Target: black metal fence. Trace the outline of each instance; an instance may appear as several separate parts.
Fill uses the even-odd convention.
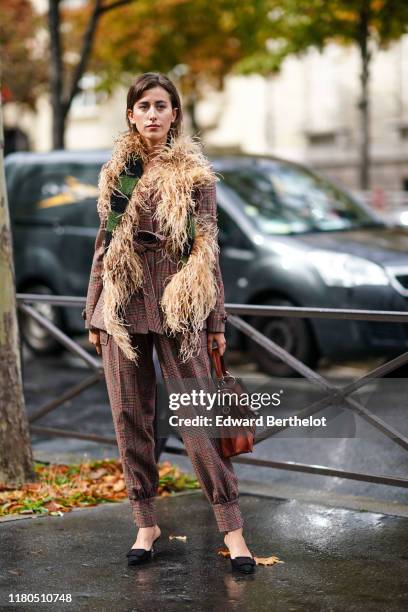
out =
[[[408,438],[374,414],[358,400],[349,396],[369,382],[373,377],[380,378],[408,363],[408,351],[401,355],[379,366],[350,383],[339,387],[335,385],[266,337],[238,315],[293,317],[304,318],[347,319],[366,321],[399,322],[408,323],[408,312],[293,307],[277,306],[262,306],[234,304],[224,304],[229,315],[228,322],[234,327],[271,354],[280,359],[308,380],[319,386],[324,392],[324,396],[317,401],[303,408],[297,416],[301,418],[311,416],[332,404],[341,400],[348,409],[358,415],[403,449],[408,451]],[[31,317],[68,350],[84,361],[92,373],[81,382],[69,388],[57,398],[45,404],[29,418],[31,432],[45,435],[74,438],[115,445],[115,438],[35,425],[40,418],[104,378],[104,374],[100,359],[91,355],[75,341],[70,338],[29,304],[41,302],[59,306],[84,307],[85,298],[30,294],[17,294],[18,308],[27,315]],[[296,462],[266,460],[243,456],[234,457],[233,462],[251,465],[355,480],[401,487],[408,487],[408,479],[389,475],[371,474],[334,469],[326,466],[304,464]],[[275,435],[286,426],[267,429],[256,437],[256,444]],[[167,444],[165,451],[174,454],[186,454],[185,450]]]

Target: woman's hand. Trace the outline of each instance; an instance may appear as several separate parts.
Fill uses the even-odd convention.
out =
[[[226,341],[224,333],[211,333],[211,332],[207,334],[207,342],[208,352],[211,357],[212,351],[214,340],[218,347],[220,355],[223,355],[226,349]]]
[[[89,342],[94,345],[95,345],[96,351],[98,355],[102,355],[101,354],[100,333],[98,329],[90,329],[89,332]]]

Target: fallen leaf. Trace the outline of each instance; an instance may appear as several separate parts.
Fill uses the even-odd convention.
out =
[[[222,556],[227,558],[230,557],[230,553],[228,549],[224,547],[222,547],[217,550],[217,554],[218,554]]]
[[[187,536],[181,536],[169,535],[169,540],[173,540],[173,539],[182,541],[186,542],[187,540]]]
[[[55,512],[63,508],[63,506],[62,505],[55,502],[55,501],[52,501],[45,503],[44,506],[50,513]]]
[[[284,561],[279,560],[279,558],[275,556],[272,556],[268,557],[254,557],[255,560],[257,565],[261,565],[268,566],[278,563],[284,563]]]
[[[16,485],[11,484],[9,485],[3,482],[0,482],[0,491],[12,491],[19,487]]]
[[[120,480],[113,486],[113,490],[116,492],[119,492],[124,490],[125,488],[125,484],[124,480]]]
[[[104,476],[108,474],[108,472],[105,468],[101,468],[95,471],[91,471],[89,475],[89,478],[93,480],[97,480]]]
[[[28,492],[32,492],[37,491],[43,486],[43,484],[39,482],[37,483],[28,483],[21,486],[21,490]]]
[[[174,466],[168,461],[159,464],[159,476],[162,477],[173,472],[174,472]]]

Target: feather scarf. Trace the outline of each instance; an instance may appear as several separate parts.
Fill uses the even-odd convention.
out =
[[[112,234],[109,247],[104,256],[102,277],[104,290],[103,314],[105,326],[127,358],[138,363],[138,348],[132,345],[126,326],[125,313],[133,293],[143,287],[143,270],[140,255],[133,249],[133,236],[139,225],[139,212],[148,206],[148,197],[159,195],[155,216],[159,223],[160,231],[167,238],[165,248],[171,258],[179,259],[188,238],[188,213],[194,211],[193,189],[208,186],[218,180],[207,159],[203,154],[198,140],[183,134],[170,139],[156,158],[158,163],[141,176],[134,189],[126,208]],[[218,229],[213,219],[197,216],[195,241],[187,263],[167,280],[160,304],[163,314],[164,332],[170,336],[181,334],[180,359],[184,362],[199,351],[200,332],[206,319],[215,305],[218,291],[214,271],[218,249],[217,236]],[[145,164],[148,159],[146,145],[138,132],[127,132],[116,137],[111,158],[102,168],[99,179],[99,196],[97,208],[102,223],[106,223],[111,207],[111,196],[118,188],[118,177],[135,154]]]

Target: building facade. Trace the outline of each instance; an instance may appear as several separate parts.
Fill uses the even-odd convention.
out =
[[[332,176],[351,189],[359,189],[359,164],[361,140],[359,101],[360,97],[360,60],[357,49],[331,44],[322,53],[311,50],[301,58],[290,57],[284,61],[280,74],[266,78],[256,75],[227,77],[223,92],[208,90],[197,105],[196,117],[201,128],[201,136],[212,149],[228,150],[275,155],[305,163]],[[371,163],[371,189],[408,190],[408,35],[387,49],[375,51],[371,67],[370,95]],[[111,147],[115,134],[126,129],[125,112],[126,89],[118,88],[111,97],[95,91],[96,77],[88,73],[82,80],[83,92],[77,97],[70,112],[66,135],[66,147],[72,149]],[[18,127],[28,138],[31,150],[49,150],[51,146],[51,112],[47,96],[38,100],[36,113],[21,113],[11,105],[5,105],[5,124],[10,130]]]

